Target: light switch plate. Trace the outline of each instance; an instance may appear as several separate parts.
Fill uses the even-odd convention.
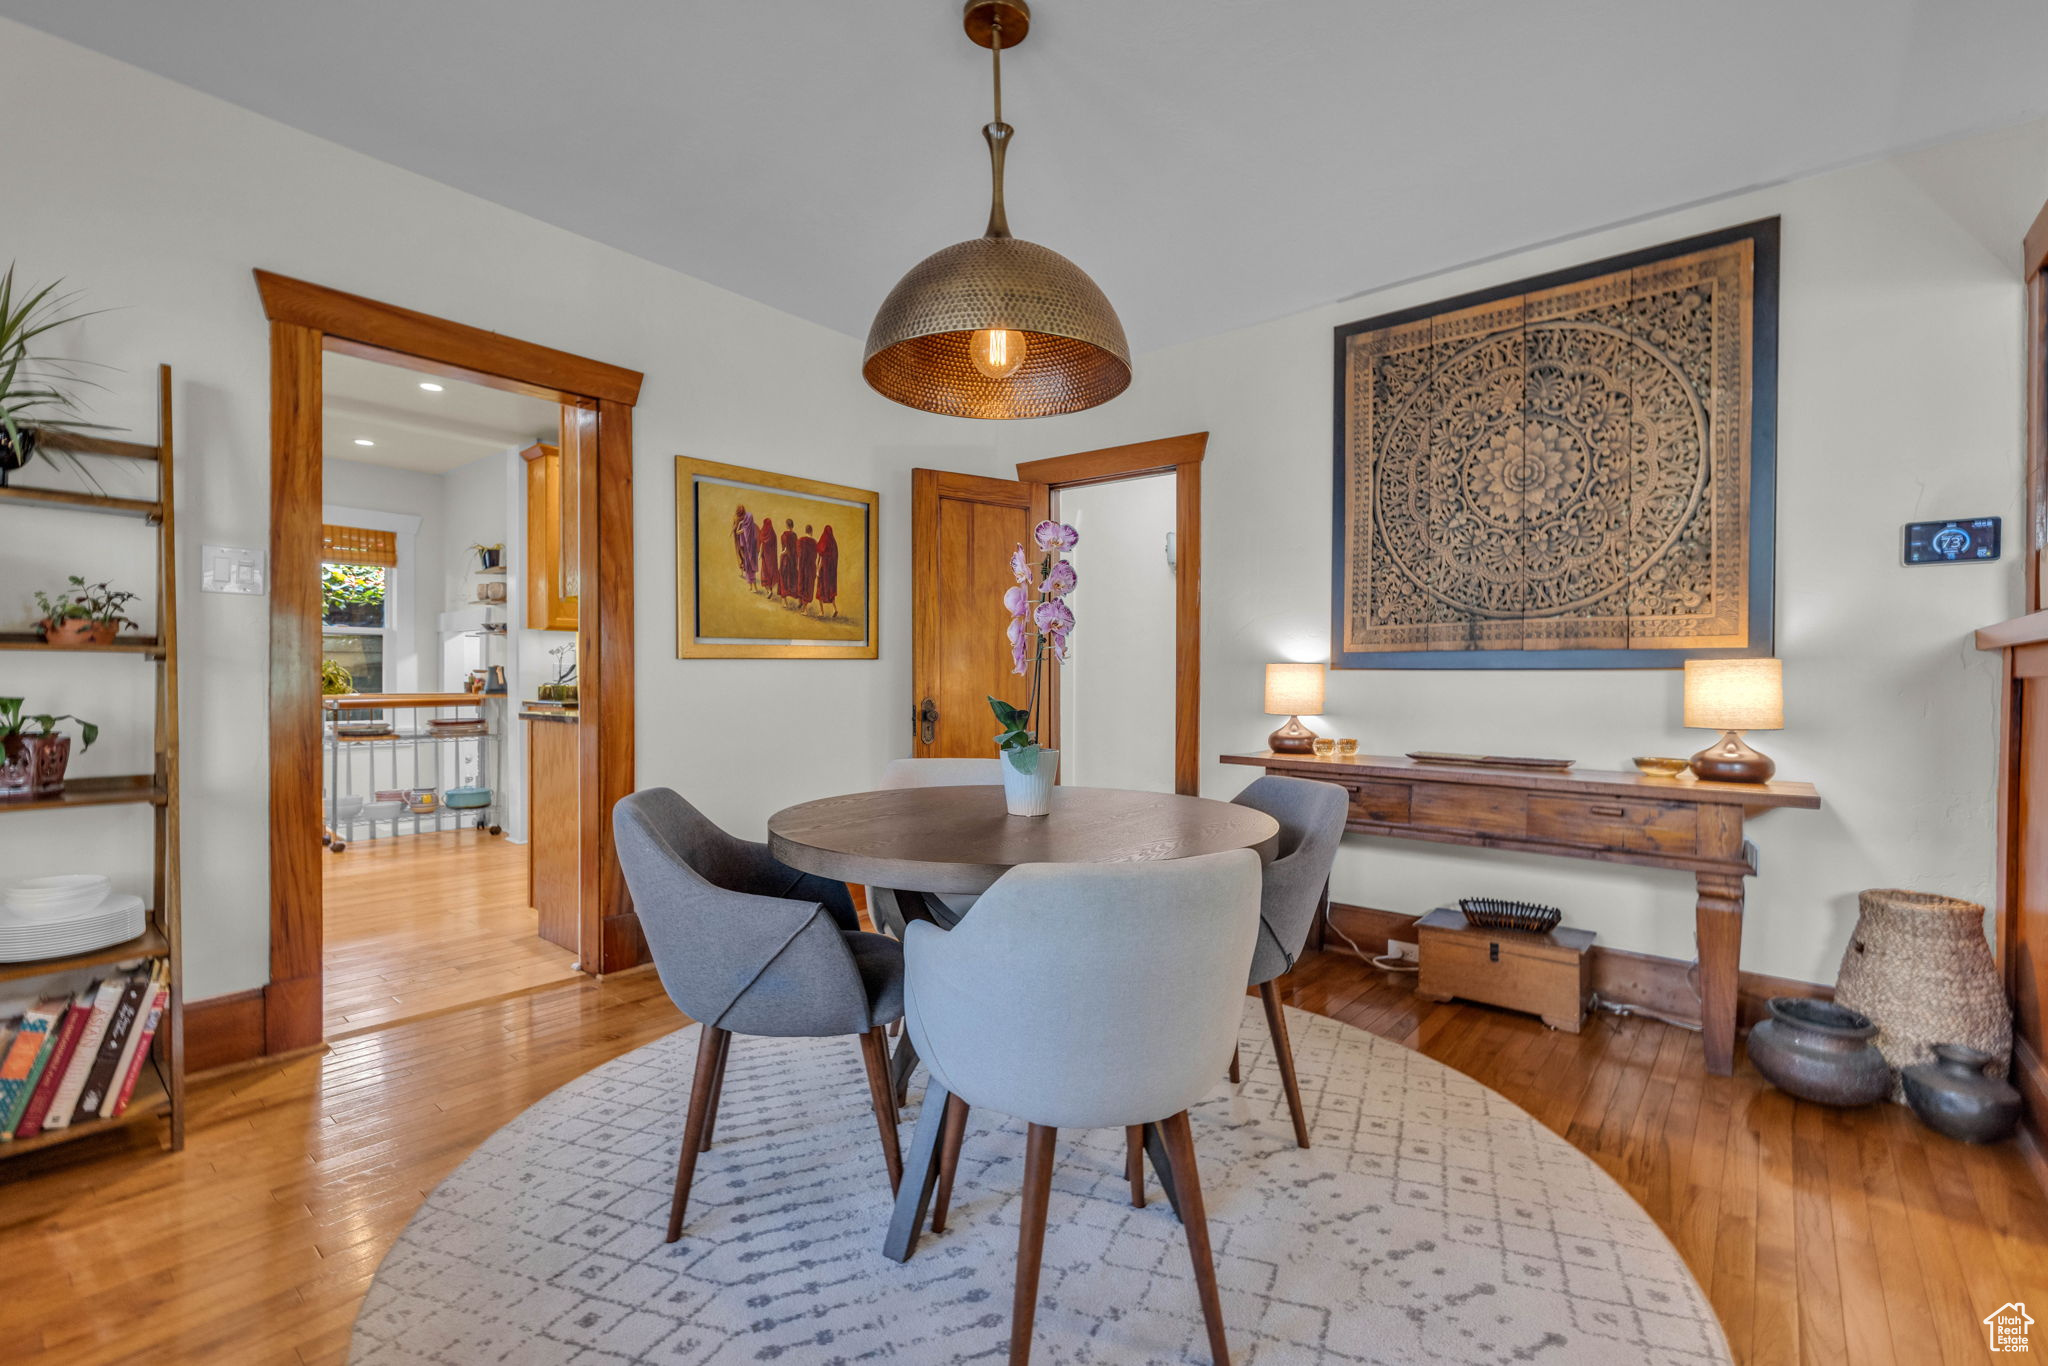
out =
[[[258,595],[266,591],[266,552],[251,549],[209,545],[203,545],[201,558],[202,574],[201,591]]]

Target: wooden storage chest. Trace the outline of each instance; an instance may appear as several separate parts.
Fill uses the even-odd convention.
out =
[[[1545,934],[1477,927],[1468,923],[1458,908],[1439,908],[1418,921],[1419,958],[1418,995],[1434,1002],[1460,998],[1539,1015],[1551,1027],[1576,1034],[1582,1027],[1592,996],[1590,949],[1596,937],[1593,932],[1562,927]]]

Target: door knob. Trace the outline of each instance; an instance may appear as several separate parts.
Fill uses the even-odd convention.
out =
[[[935,725],[940,715],[933,699],[928,697],[922,700],[914,715],[914,721],[918,729],[919,743],[926,745],[933,744],[935,737]]]

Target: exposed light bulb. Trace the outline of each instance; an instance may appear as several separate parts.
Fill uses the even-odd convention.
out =
[[[970,340],[968,350],[971,362],[982,375],[994,380],[1008,379],[1021,367],[1027,356],[1026,336],[1020,331],[1005,329],[983,329],[975,332]]]
[[[366,438],[355,438],[354,444],[364,447],[370,447],[375,445],[373,440]]]
[[[418,385],[422,390],[430,392],[441,392],[445,388],[442,384],[431,382],[422,382]]]

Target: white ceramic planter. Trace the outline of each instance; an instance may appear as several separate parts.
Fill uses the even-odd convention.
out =
[[[1004,783],[1008,813],[1015,816],[1037,817],[1048,815],[1058,766],[1059,750],[1033,747],[1030,751],[1008,750],[1001,752]],[[1016,765],[1016,758],[1027,753],[1036,755],[1036,761],[1031,772],[1023,772]]]

